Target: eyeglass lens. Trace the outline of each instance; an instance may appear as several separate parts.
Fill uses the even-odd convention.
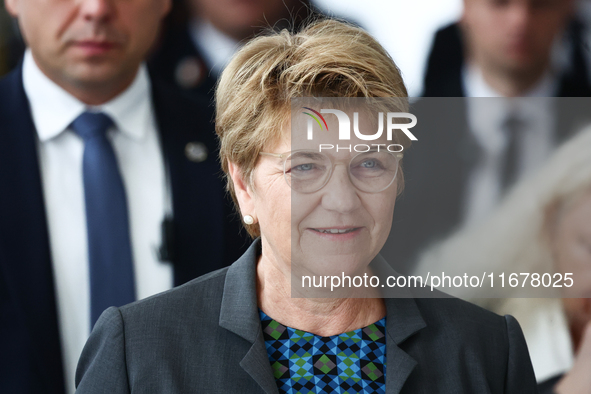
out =
[[[311,193],[319,190],[328,182],[333,169],[333,165],[329,157],[322,153],[311,151],[297,151],[287,157],[284,165],[285,179],[293,190],[303,193]],[[349,177],[352,183],[360,190],[367,192],[379,192],[390,186],[395,179],[398,167],[398,162],[395,156],[387,152],[370,151],[359,154],[353,157],[349,164]]]

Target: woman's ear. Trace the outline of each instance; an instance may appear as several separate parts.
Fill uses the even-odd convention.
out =
[[[249,182],[245,179],[241,170],[235,163],[228,161],[228,171],[233,183],[234,191],[239,204],[242,218],[246,215],[252,216],[256,223],[255,200],[255,196]]]

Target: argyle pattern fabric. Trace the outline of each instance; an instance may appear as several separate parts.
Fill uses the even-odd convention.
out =
[[[284,326],[261,311],[259,311],[267,352],[280,393],[284,394],[333,393],[345,394],[362,393],[370,394],[377,393],[385,393],[386,354],[385,317],[379,321],[366,327],[346,333],[325,337]]]

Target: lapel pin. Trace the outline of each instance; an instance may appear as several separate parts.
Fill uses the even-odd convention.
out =
[[[199,85],[203,79],[205,75],[204,68],[199,59],[192,57],[186,57],[181,60],[178,64],[175,70],[175,77],[177,84],[183,88],[188,89],[195,87]]]
[[[201,142],[188,142],[185,148],[185,154],[188,160],[198,163],[202,162],[206,160],[208,156],[208,150],[206,146]]]

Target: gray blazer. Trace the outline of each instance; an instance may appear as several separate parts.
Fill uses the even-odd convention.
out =
[[[76,376],[77,394],[167,393],[248,394],[279,393],[267,355],[258,314],[256,287],[256,263],[260,250],[260,239],[233,265],[202,277],[169,291],[120,308],[108,308],[98,321],[81,355]],[[536,384],[526,345],[518,323],[510,316],[502,317],[458,299],[426,299],[399,298],[385,300],[387,309],[386,393],[537,393]]]

